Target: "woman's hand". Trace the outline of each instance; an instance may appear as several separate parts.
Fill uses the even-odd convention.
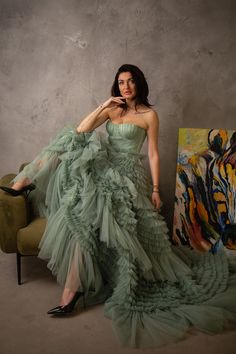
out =
[[[85,132],[89,132],[93,130],[102,124],[109,118],[108,113],[106,108],[116,107],[125,103],[125,101],[124,103],[125,98],[121,96],[113,97],[113,96],[109,98],[109,99],[99,106],[92,112],[81,121],[79,125],[76,129],[77,133]]]
[[[121,96],[113,97],[113,96],[111,97],[101,105],[103,106],[101,107],[106,108],[111,108],[116,107],[122,104],[125,104],[125,98]]]
[[[162,202],[160,198],[160,197],[159,193],[155,192],[152,192],[152,202],[154,206],[155,209],[158,210],[160,209],[163,203]]]

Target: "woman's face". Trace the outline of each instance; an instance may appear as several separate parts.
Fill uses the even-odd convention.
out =
[[[118,77],[118,85],[120,92],[121,96],[122,96],[128,99],[132,99],[135,98],[136,94],[136,85],[133,78],[132,79],[132,74],[129,72],[122,72],[124,73],[120,73]]]

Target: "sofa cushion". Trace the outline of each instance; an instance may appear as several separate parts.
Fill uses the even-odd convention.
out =
[[[26,227],[29,221],[28,212],[28,207],[27,202],[25,197],[21,195],[14,197],[0,189],[0,247],[3,252],[9,253],[13,253],[17,251],[17,233],[19,229]],[[1,179],[0,183],[1,182],[5,179]]]
[[[42,218],[38,217],[30,222],[26,227],[20,229],[17,234],[17,248],[19,252],[23,255],[37,255],[39,251],[38,246],[44,232],[46,225],[46,218]]]

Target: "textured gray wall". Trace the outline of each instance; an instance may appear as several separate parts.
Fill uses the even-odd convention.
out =
[[[161,184],[162,194],[165,205],[164,212],[170,226],[173,212],[177,148],[178,127],[219,128],[236,129],[235,118],[236,107],[235,96],[235,71],[236,55],[234,43],[236,33],[235,24],[236,12],[233,0],[139,0],[135,1],[99,0],[0,0],[0,142],[1,159],[0,168],[0,175],[16,171],[21,162],[31,160],[58,130],[69,122],[76,123],[110,96],[110,88],[117,68],[124,63],[131,63],[139,66],[144,72],[150,87],[150,101],[154,104],[160,118],[160,136],[159,145],[161,160]]]

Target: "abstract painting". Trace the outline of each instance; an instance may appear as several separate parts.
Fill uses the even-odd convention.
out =
[[[173,228],[173,241],[178,244],[184,244],[200,251],[208,251],[215,253],[221,247],[226,247],[232,250],[236,250],[236,131],[232,131],[220,129],[201,129],[179,128],[177,169],[176,180],[175,204]]]

